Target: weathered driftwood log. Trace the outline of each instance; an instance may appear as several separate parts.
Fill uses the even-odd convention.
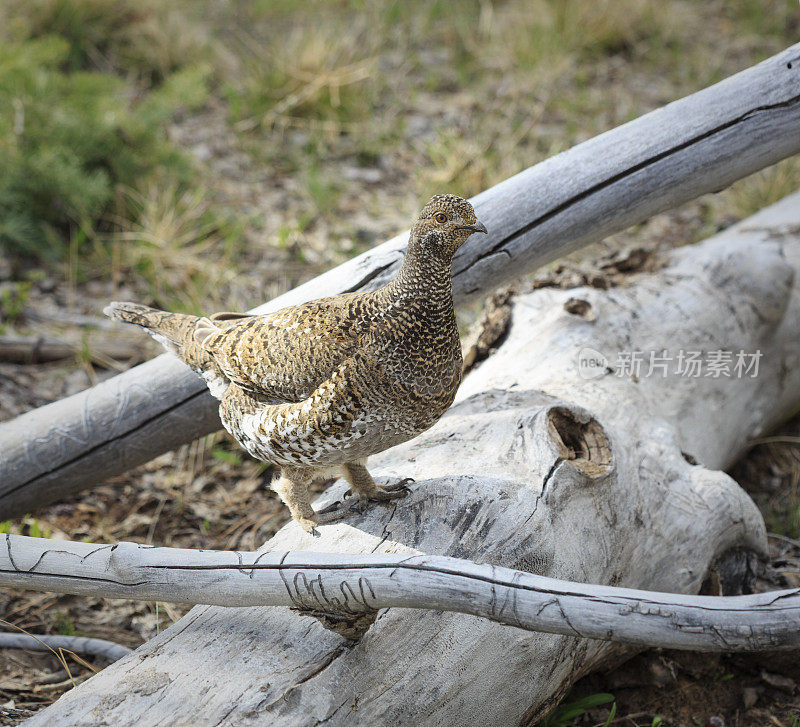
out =
[[[642,646],[721,652],[797,649],[800,645],[800,589],[729,597],[671,594],[557,580],[494,565],[482,565],[455,558],[424,555],[318,553],[305,551],[283,552],[202,551],[125,543],[104,545],[49,540],[5,534],[5,547],[0,546],[0,585],[52,592],[153,601],[226,606],[286,606],[314,612],[339,634],[345,631],[355,638],[371,626],[378,609],[394,607],[437,610],[470,614],[526,630],[592,638]],[[129,649],[105,641],[79,637],[37,636],[43,649],[51,644],[121,658]],[[0,648],[27,648],[38,642],[29,635],[0,633]]]
[[[800,196],[795,196],[703,244],[673,251],[665,268],[614,289],[541,290],[515,300],[510,333],[500,349],[467,377],[452,409],[430,432],[375,459],[383,477],[413,476],[418,480],[408,498],[322,527],[318,539],[289,524],[264,546],[263,553],[303,551],[445,555],[566,580],[678,593],[697,593],[716,567],[723,586],[740,588],[750,559],[766,550],[764,524],[752,500],[719,468],[729,463],[745,443],[800,404],[800,291],[793,278],[800,267]],[[337,611],[359,596],[298,575],[289,585],[300,609],[199,607],[150,642],[69,693],[29,722],[33,725],[107,723],[117,725],[195,724],[348,725],[438,724],[447,725],[531,724],[580,676],[619,653],[621,647],[580,637],[527,632],[468,615],[394,608],[383,610],[356,644],[309,618],[311,612],[331,626]],[[612,371],[617,353],[641,352],[672,356],[669,373]],[[760,353],[758,376],[714,375],[715,351]],[[681,353],[699,351],[707,366],[698,377],[674,374]],[[542,611],[561,611],[563,597],[556,593]],[[610,368],[579,365],[608,356]],[[336,485],[321,505],[343,494]]]
[[[720,190],[738,179],[800,151],[800,43],[746,71],[595,138],[527,170],[478,195],[472,202],[491,233],[462,247],[454,262],[454,292],[457,300],[473,297],[555,258],[707,192]],[[6,518],[57,500],[218,428],[217,405],[198,378],[175,359],[162,356],[85,392],[27,414],[0,427],[0,513]],[[263,311],[321,296],[376,287],[396,273],[407,240],[404,234],[257,309]]]

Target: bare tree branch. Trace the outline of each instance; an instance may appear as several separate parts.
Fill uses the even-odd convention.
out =
[[[114,661],[119,659],[134,651],[130,648],[104,639],[79,636],[43,634],[0,632],[0,649],[21,649],[37,651],[56,651],[60,649],[102,657]]]
[[[390,607],[433,609],[471,614],[518,628],[653,647],[724,652],[787,649],[800,647],[800,588],[746,596],[722,597],[669,594],[561,581],[521,571],[441,556],[302,552],[273,553],[209,551],[152,547],[129,543],[101,546],[76,542],[60,542],[5,534],[4,547],[0,548],[0,581],[1,585],[72,594],[222,606],[288,606],[332,618],[348,618]]]

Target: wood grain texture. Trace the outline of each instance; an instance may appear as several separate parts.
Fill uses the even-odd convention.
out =
[[[731,597],[681,595],[561,581],[507,568],[440,556],[383,554],[343,554],[294,551],[258,553],[158,548],[132,543],[109,545],[62,542],[6,534],[0,542],[0,585],[48,592],[225,607],[284,606],[344,619],[392,607],[446,611],[474,615],[521,629],[644,646],[729,653],[800,648],[800,589]],[[46,644],[121,658],[131,649],[97,639],[41,637]],[[0,647],[29,648],[33,640],[28,634],[0,634]]]
[[[356,560],[374,554],[414,563],[433,555],[470,560],[483,573],[507,568],[546,578],[607,586],[692,595],[735,554],[766,554],[764,521],[751,499],[722,470],[748,442],[800,405],[800,194],[796,195],[706,242],[672,251],[664,268],[612,289],[539,290],[514,300],[510,331],[501,347],[467,376],[451,409],[429,432],[374,459],[379,483],[410,475],[417,480],[406,500],[353,513],[312,536],[288,524],[258,552],[264,562],[297,565],[298,550]],[[467,614],[435,610],[381,609],[361,640],[354,644],[307,614],[373,602],[366,586],[350,589],[325,574],[298,569],[284,589],[292,606],[198,607],[156,638],[72,691],[31,720],[30,725],[253,725],[441,725],[534,724],[579,676],[634,647],[586,638],[603,627],[589,618],[568,634],[535,633]],[[620,376],[603,368],[589,379],[581,375],[580,356],[587,348],[609,357],[624,351],[743,350],[762,352],[758,376]],[[473,588],[427,570],[437,587],[430,592],[421,578],[419,590],[436,599],[455,587],[454,599],[465,593],[495,614],[520,612],[521,594],[504,602],[500,589]],[[641,607],[608,606],[628,623],[671,622],[676,597],[664,595]],[[537,617],[573,621],[569,589],[528,606]],[[213,586],[214,574],[160,574],[171,590],[196,577],[212,598],[228,598],[228,588]],[[32,552],[15,570],[49,570],[48,559]],[[703,620],[680,627],[688,642],[704,638]],[[770,608],[792,607],[798,595],[775,593]],[[343,494],[338,483],[319,501],[322,507]],[[246,566],[238,578],[242,589],[252,588]],[[390,570],[380,587],[396,588]],[[237,554],[228,554],[232,569],[240,568]],[[344,582],[358,583],[354,569]]]
[[[752,68],[575,147],[494,186],[471,200],[490,233],[463,246],[453,263],[456,302],[474,297],[556,258],[705,193],[723,189],[736,180],[800,151],[800,47],[799,43]],[[220,427],[215,402],[187,367],[162,356],[89,390],[24,415],[0,426],[0,512],[5,517],[22,514],[87,487]],[[328,295],[375,288],[389,281],[399,267],[408,235],[403,234],[254,310],[262,312]]]

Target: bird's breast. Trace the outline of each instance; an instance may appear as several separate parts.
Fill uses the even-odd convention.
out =
[[[452,402],[461,380],[461,356],[458,336],[455,330],[450,335],[433,338],[409,337],[383,342],[377,346],[374,354],[386,376],[387,397],[400,408],[412,410],[437,419]]]

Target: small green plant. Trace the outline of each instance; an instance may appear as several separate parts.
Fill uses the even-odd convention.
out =
[[[17,281],[3,285],[0,289],[0,322],[12,323],[16,321],[23,311],[30,294],[32,287],[32,283],[28,281]]]
[[[69,615],[61,611],[57,611],[53,624],[53,630],[57,633],[63,635],[72,636],[76,635],[76,630],[73,623],[70,618]]]
[[[237,466],[241,465],[242,461],[242,457],[238,452],[234,452],[218,447],[211,450],[212,458]]]
[[[23,520],[23,526],[27,526],[27,535],[31,537],[48,539],[51,534],[51,530],[48,528],[42,528],[39,521],[27,515]]]
[[[594,708],[614,701],[614,696],[607,693],[597,693],[576,701],[560,704],[549,713],[540,723],[540,727],[566,727],[573,724],[574,720]],[[616,704],[614,703],[606,723],[608,725],[616,713]]]
[[[652,721],[651,726],[652,727],[662,727],[663,721],[663,719],[659,716],[655,716]]]
[[[0,534],[10,534],[11,528],[11,520],[0,521]]]

